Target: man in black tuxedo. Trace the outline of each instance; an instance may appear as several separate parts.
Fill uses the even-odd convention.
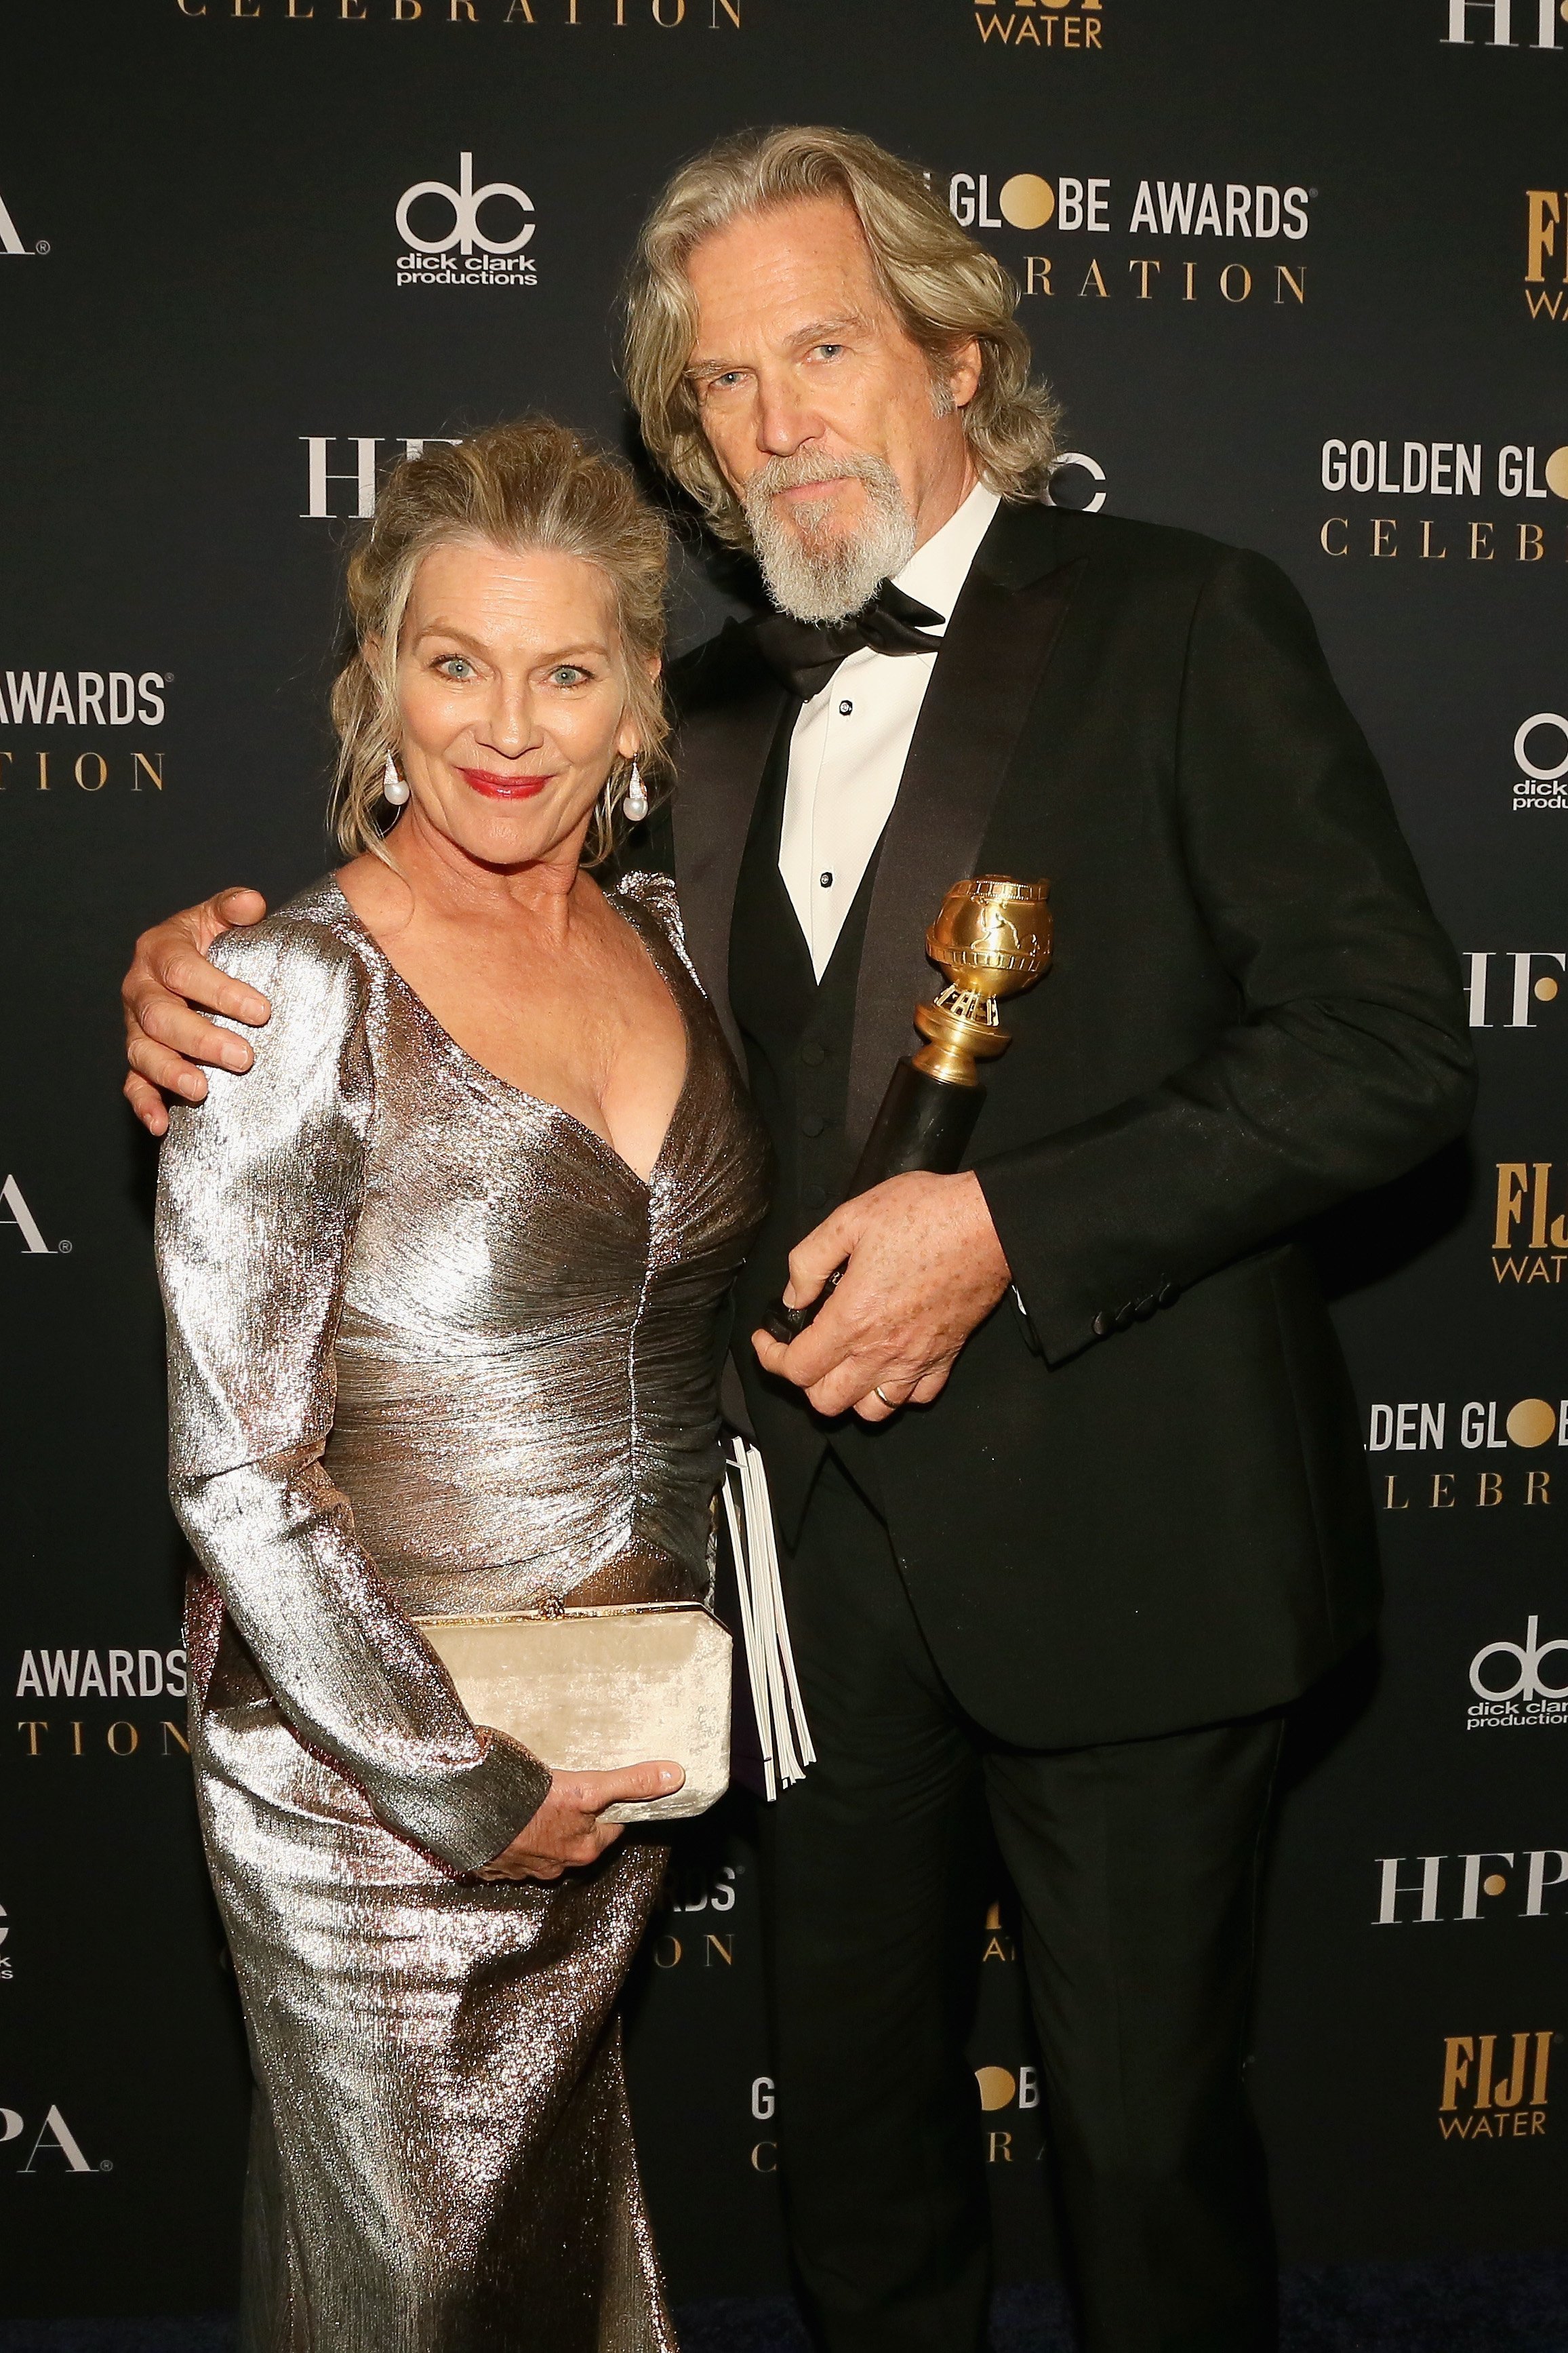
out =
[[[693,961],[749,1073],[779,1159],[773,1208],[742,1284],[738,1361],[777,1508],[793,1637],[819,1762],[772,1810],[769,1904],[783,2161],[794,2245],[813,2329],[830,2353],[974,2353],[984,2342],[988,2258],[974,2090],[961,2046],[975,1946],[977,1808],[987,1809],[1015,1883],[1073,2267],[1090,2353],[1255,2352],[1273,2341],[1274,2263],[1261,2158],[1241,2084],[1258,1860],[1284,1709],[1372,1626],[1377,1578],[1357,1419],[1336,1344],[1293,1228],[1423,1158],[1463,1124],[1471,1082],[1456,962],[1430,913],[1374,763],[1331,683],[1300,597],[1272,565],[1193,535],[1043,505],[1050,427],[1002,273],[900,164],[847,133],[787,131],[731,142],[679,174],[646,227],[632,282],[628,376],[650,448],[729,538],[754,545],[778,612],[727,629],[675,668],[679,789],[649,854],[674,857]],[[981,871],[1050,878],[1058,943],[1050,977],[1006,1010],[1013,1043],[961,1174],[904,1176],[846,1202],[848,1176],[931,975],[922,936],[951,882]],[[188,954],[246,908],[215,902],[146,936],[129,983],[137,1108],[226,1046],[165,990],[222,1004]],[[847,1264],[813,1327],[786,1347],[752,1328],[787,1275],[798,1303]]]

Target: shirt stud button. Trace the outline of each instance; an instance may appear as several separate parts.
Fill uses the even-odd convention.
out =
[[[854,707],[853,702],[848,700],[842,700],[838,705],[839,715],[848,716],[852,714]]]
[[[806,1114],[801,1121],[802,1131],[805,1135],[814,1138],[823,1134],[826,1122],[818,1114]]]
[[[832,871],[823,871],[819,876],[819,886],[825,889],[832,888],[834,877]]]

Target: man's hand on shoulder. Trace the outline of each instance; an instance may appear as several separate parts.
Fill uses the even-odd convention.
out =
[[[927,1404],[940,1393],[964,1343],[1005,1292],[1011,1274],[979,1182],[969,1171],[956,1176],[901,1175],[844,1204],[800,1243],[791,1256],[787,1303],[797,1305],[813,1299],[834,1269],[848,1261],[843,1278],[816,1322],[787,1347],[761,1330],[752,1336],[763,1367],[801,1387],[816,1410],[831,1417],[852,1408],[867,1421],[880,1421],[906,1402]]]
[[[258,923],[268,912],[261,893],[242,887],[230,889],[174,916],[139,935],[134,958],[121,986],[130,1071],[122,1090],[133,1112],[154,1137],[163,1135],[168,1124],[165,1092],[199,1103],[208,1091],[203,1063],[244,1072],[254,1060],[248,1045],[196,1012],[197,1006],[256,1027],[268,1021],[272,1007],[261,993],[219,970],[206,960],[205,951],[227,930]]]

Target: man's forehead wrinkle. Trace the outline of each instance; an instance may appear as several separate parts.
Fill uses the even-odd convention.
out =
[[[815,208],[817,199],[805,199],[800,206],[787,205],[742,215],[697,241],[687,256],[686,268],[699,314],[689,370],[721,368],[728,363],[719,342],[734,328],[748,340],[758,333],[777,343],[788,343],[831,326],[874,327],[879,313],[891,307],[857,216],[843,207],[850,235],[826,253],[817,238],[795,233],[790,213]],[[697,279],[734,234],[742,240],[721,266],[718,283],[698,288]],[[783,237],[757,252],[753,234],[780,222],[789,224]],[[809,305],[811,316],[804,322],[788,318],[792,307]]]

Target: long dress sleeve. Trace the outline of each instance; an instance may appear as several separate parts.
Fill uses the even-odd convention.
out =
[[[256,1062],[244,1077],[214,1071],[204,1104],[174,1108],[160,1169],[156,1250],[168,1323],[172,1498],[179,1521],[292,1730],[361,1786],[381,1820],[458,1870],[474,1870],[502,1851],[549,1790],[549,1770],[501,1734],[476,1730],[437,1659],[357,1542],[352,1508],[321,1463],[335,1409],[334,1344],[348,1261],[363,1202],[375,1090],[366,1025],[368,983],[354,951],[325,927],[279,918],[226,938],[213,960],[267,993],[275,1008],[268,1025],[247,1035]]]

